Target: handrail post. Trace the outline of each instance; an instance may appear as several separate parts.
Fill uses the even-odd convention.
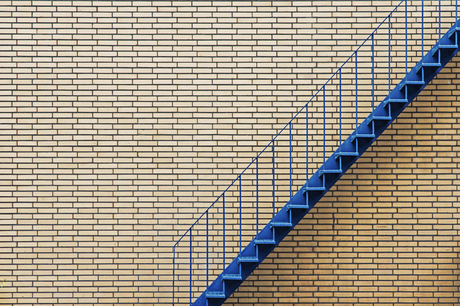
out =
[[[408,70],[408,13],[407,0],[405,0],[405,76],[407,76]],[[406,89],[406,93],[407,95],[407,91]]]
[[[308,103],[306,106],[306,180],[308,185],[309,169],[309,163],[308,159],[309,155],[309,135],[308,120],[309,116],[308,109]]]
[[[174,245],[173,248],[173,271],[172,288],[172,306],[176,305],[175,304],[175,259],[176,245]]]
[[[272,158],[272,162],[273,166],[272,171],[273,177],[272,175],[272,180],[273,192],[272,190],[273,196],[273,205],[272,203],[273,209],[273,219],[275,216],[275,141],[273,141],[272,144],[272,154],[273,154]]]
[[[210,286],[209,285],[209,211],[206,211],[206,287]]]
[[[342,143],[342,70],[340,67],[339,74],[339,143],[340,141],[339,147]]]
[[[257,157],[256,162],[256,236],[258,237],[259,232],[258,228],[259,224],[259,164],[259,157]]]
[[[355,108],[356,108],[355,112],[356,128],[356,133],[358,133],[358,52],[355,52],[355,97],[356,103]]]
[[[242,247],[242,193],[241,189],[242,185],[241,180],[241,176],[240,174],[239,181],[239,211],[240,227],[239,240],[240,248],[239,246],[240,252],[241,255]]]
[[[441,36],[441,0],[439,0],[439,5],[438,9],[439,13],[438,28],[439,26],[438,33],[438,41],[440,44]]]
[[[325,87],[327,86],[324,86],[323,89],[323,165],[325,164],[325,160],[326,152],[325,148],[326,146],[326,104],[325,91]]]
[[[374,111],[375,107],[375,53],[374,55],[375,50],[374,33],[372,35],[372,86],[372,111]]]
[[[289,125],[289,154],[290,172],[290,193],[289,197],[291,200],[292,194],[292,120]]]
[[[192,249],[193,247],[192,242],[193,238],[192,233],[192,229],[190,229],[190,305],[192,305],[192,281],[193,283],[192,276]]]
[[[422,0],[421,9],[421,15],[422,13],[421,20],[421,34],[422,38],[421,49],[422,53],[421,56],[423,59],[424,53],[424,0]]]
[[[388,29],[389,29],[388,36],[388,95],[390,95],[391,87],[391,15],[390,13],[388,24],[389,22]]]
[[[223,195],[223,267],[222,269],[224,272],[225,268],[225,252],[226,254],[225,245],[225,192]]]

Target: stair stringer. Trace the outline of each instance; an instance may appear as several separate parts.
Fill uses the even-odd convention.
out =
[[[291,199],[242,251],[196,300],[192,305],[197,306],[218,306],[223,304],[226,300],[276,247],[343,175],[375,141],[456,54],[459,50],[458,43],[460,27],[459,19],[440,40],[373,111],[308,180],[303,186]]]

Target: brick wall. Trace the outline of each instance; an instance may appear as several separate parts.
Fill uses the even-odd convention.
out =
[[[290,118],[299,109],[399,1],[213,1],[0,1],[0,230],[0,279],[6,282],[0,290],[0,305],[171,305],[171,248],[174,242]],[[226,304],[406,304],[459,304],[458,215],[459,111],[457,57],[352,169]],[[394,51],[394,83],[401,72],[401,55]],[[416,41],[411,46],[410,58],[419,51]]]

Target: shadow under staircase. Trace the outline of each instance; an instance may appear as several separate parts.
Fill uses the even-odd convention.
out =
[[[424,88],[458,52],[460,25],[457,15],[457,0],[446,5],[440,2],[434,5],[438,9],[433,14],[439,13],[437,23],[426,23],[424,1],[415,1],[415,7],[409,5],[407,0],[403,0],[293,118],[186,232],[175,244],[173,252],[173,305],[180,304],[215,306],[222,304],[314,206]],[[294,133],[298,136],[299,132],[293,128],[294,122],[305,125],[305,151],[306,183],[293,195],[293,171],[293,155],[299,157],[300,153],[294,150]],[[281,159],[275,153],[281,150],[288,165],[288,202],[281,208],[275,208],[276,179],[276,158]],[[391,64],[395,56],[392,48],[395,23],[404,34],[405,53],[402,57],[405,65],[399,73],[404,78],[391,90],[396,68]],[[354,126],[346,139],[342,142],[342,136],[346,131],[342,124],[345,120],[342,103],[345,87],[355,89]],[[382,52],[386,53],[388,92],[379,105],[374,105],[377,75],[376,61],[382,62]],[[367,99],[372,101],[370,114],[358,124],[362,98],[358,99],[360,82],[364,68],[372,94]],[[259,193],[272,196],[271,219],[259,232],[260,197]],[[339,127],[335,135],[338,145],[334,152],[326,159],[326,145],[331,138],[325,128],[332,118]],[[245,185],[252,185],[250,207],[243,207],[242,200],[245,193],[242,187],[242,177],[250,170],[250,182]],[[312,144],[318,147],[316,157],[322,165],[311,175],[309,151]],[[442,12],[448,11],[455,23],[441,38],[441,30]],[[417,45],[422,59],[408,72],[408,53]],[[408,10],[413,14],[418,11],[418,25],[408,26]],[[274,145],[282,133],[288,134],[283,151]],[[438,41],[425,55],[423,48],[427,41]],[[254,238],[243,248],[244,239],[248,228]],[[270,167],[261,168],[263,154],[269,154],[264,160],[270,160]],[[423,33],[426,28],[431,29],[435,24],[438,31],[435,35]],[[248,216],[255,221],[249,226],[244,224],[243,217]],[[262,175],[271,181],[271,186],[260,184]],[[327,101],[325,94],[333,96],[337,107]],[[237,253],[236,257],[227,265],[226,256]],[[309,132],[314,123],[319,132],[314,135]],[[410,29],[418,29],[418,35],[408,34]],[[358,67],[363,57],[366,62],[365,68]],[[366,57],[359,55],[367,45]],[[410,45],[408,35],[417,40]],[[387,39],[385,52],[381,41]],[[236,191],[229,196],[229,189],[234,187]],[[394,16],[399,8],[401,18]],[[234,204],[228,205],[230,196]],[[315,100],[318,106],[312,109]],[[210,283],[211,276],[216,278]],[[301,114],[306,114],[300,121]],[[349,75],[345,77],[346,69]]]

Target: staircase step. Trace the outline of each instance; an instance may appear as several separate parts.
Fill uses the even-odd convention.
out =
[[[239,274],[222,274],[222,278],[223,280],[234,281],[238,281],[242,280],[242,276]]]
[[[403,87],[407,85],[421,86],[425,85],[425,82],[423,81],[406,81],[402,82],[399,86],[399,88],[401,91]]]
[[[372,139],[376,137],[375,136],[374,134],[353,134],[351,140],[353,141],[357,139],[358,138]]]
[[[339,169],[327,169],[325,170],[319,170],[319,176],[322,176],[324,174],[342,174],[343,172],[343,170]]]
[[[433,52],[435,52],[439,49],[457,49],[458,47],[458,45],[438,45],[437,47],[436,45]]]
[[[270,223],[271,227],[283,228],[287,228],[292,227],[292,223],[288,222],[272,222]]]
[[[226,299],[225,293],[224,292],[216,291],[206,291],[206,298],[211,299]]]
[[[325,187],[312,187],[307,186],[303,187],[303,189],[304,193],[308,191],[316,191],[320,192],[321,191],[325,191]]]
[[[374,116],[373,115],[372,120],[379,121],[389,121],[393,119],[391,116]]]
[[[254,242],[256,245],[272,245],[276,244],[276,241],[272,239],[255,239]]]
[[[458,45],[449,44],[447,45],[437,45],[432,48],[431,55],[434,56],[438,51],[442,49],[447,50],[454,50],[458,48]]]
[[[372,117],[367,119],[367,125],[368,125],[373,121],[385,121],[387,122],[392,120],[393,118],[390,116],[374,116]]]
[[[258,263],[259,261],[258,257],[244,256],[245,257],[240,257],[238,258],[238,262],[245,263]]]
[[[382,102],[385,107],[388,103],[408,103],[408,100],[406,99],[388,99]]]
[[[422,63],[422,67],[440,67],[441,65],[441,63]]]
[[[309,208],[309,206],[308,205],[294,204],[288,204],[287,206],[287,210],[294,209],[308,210]]]
[[[340,156],[353,157],[358,157],[359,155],[359,153],[357,152],[339,152],[335,154],[335,159],[339,158]]]
[[[434,68],[441,67],[441,63],[427,62],[419,62],[416,66],[416,72],[418,73],[422,67],[429,67]]]

